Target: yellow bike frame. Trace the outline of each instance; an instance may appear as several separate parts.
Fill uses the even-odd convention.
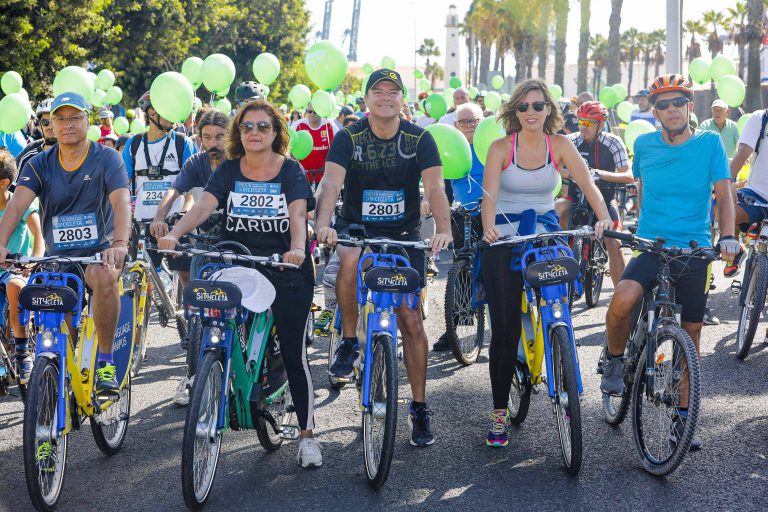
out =
[[[522,305],[521,309],[522,313],[522,327],[520,343],[520,347],[518,353],[524,355],[530,373],[532,385],[537,385],[542,383],[542,376],[541,372],[544,355],[544,344],[541,320],[534,302],[528,302],[525,291],[523,291]]]

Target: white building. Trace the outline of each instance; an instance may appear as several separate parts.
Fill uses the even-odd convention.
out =
[[[447,84],[453,76],[461,78],[461,63],[460,50],[459,17],[457,13],[457,9],[455,5],[450,5],[448,14],[446,18],[446,26],[445,62],[444,69],[445,83]]]

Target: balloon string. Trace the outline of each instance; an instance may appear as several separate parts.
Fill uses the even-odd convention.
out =
[[[496,208],[498,214],[502,215],[509,225],[513,225],[513,223],[506,215],[506,214],[499,209],[494,198],[490,194],[490,193],[483,188],[481,183],[477,182],[470,174],[469,179],[477,184],[480,188],[483,193],[484,194],[493,201]],[[520,235],[516,227],[514,227],[515,235]]]

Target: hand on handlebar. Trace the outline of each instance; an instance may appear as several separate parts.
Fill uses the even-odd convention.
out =
[[[316,228],[317,230],[316,234],[318,242],[323,244],[330,245],[336,245],[338,239],[338,235],[335,229],[325,226],[327,227],[322,227]]]
[[[149,227],[150,233],[157,240],[168,235],[169,231],[169,227],[167,223],[163,220],[153,220]]]
[[[485,242],[490,243],[495,242],[501,235],[499,229],[492,227],[485,230],[482,238]]]
[[[160,238],[159,237],[157,246],[158,250],[175,250],[178,244],[179,244],[179,240],[175,237],[169,234],[168,234]]]
[[[439,254],[443,250],[447,249],[450,243],[453,241],[451,233],[436,233],[430,242],[430,247],[432,256]]]
[[[726,236],[720,238],[718,245],[720,250],[721,258],[729,263],[733,261],[737,254],[744,249],[743,245],[733,236]]]
[[[612,229],[613,225],[613,221],[609,220],[601,220],[596,223],[594,227],[595,235],[598,238],[603,238],[603,231]]]
[[[102,265],[109,269],[122,269],[128,253],[128,247],[125,245],[119,245],[105,249],[102,253]]]
[[[282,262],[284,263],[293,264],[300,267],[303,263],[306,257],[305,253],[303,249],[292,249],[282,254]],[[280,270],[283,271],[282,267]]]

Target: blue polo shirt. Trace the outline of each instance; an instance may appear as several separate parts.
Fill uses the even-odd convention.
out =
[[[664,141],[660,131],[642,135],[635,140],[634,176],[642,181],[642,198],[637,235],[644,238],[664,237],[666,246],[688,247],[691,240],[696,240],[700,247],[711,247],[710,219],[711,197],[714,183],[723,180],[730,180],[729,164],[723,144],[718,134],[710,131],[696,130],[690,138],[679,146],[671,145]]]
[[[451,180],[451,187],[453,191],[454,200],[464,205],[469,205],[473,203],[477,203],[482,196],[482,186],[484,166],[479,160],[476,154],[473,143],[471,144],[472,160],[472,167],[469,174],[465,178]]]

